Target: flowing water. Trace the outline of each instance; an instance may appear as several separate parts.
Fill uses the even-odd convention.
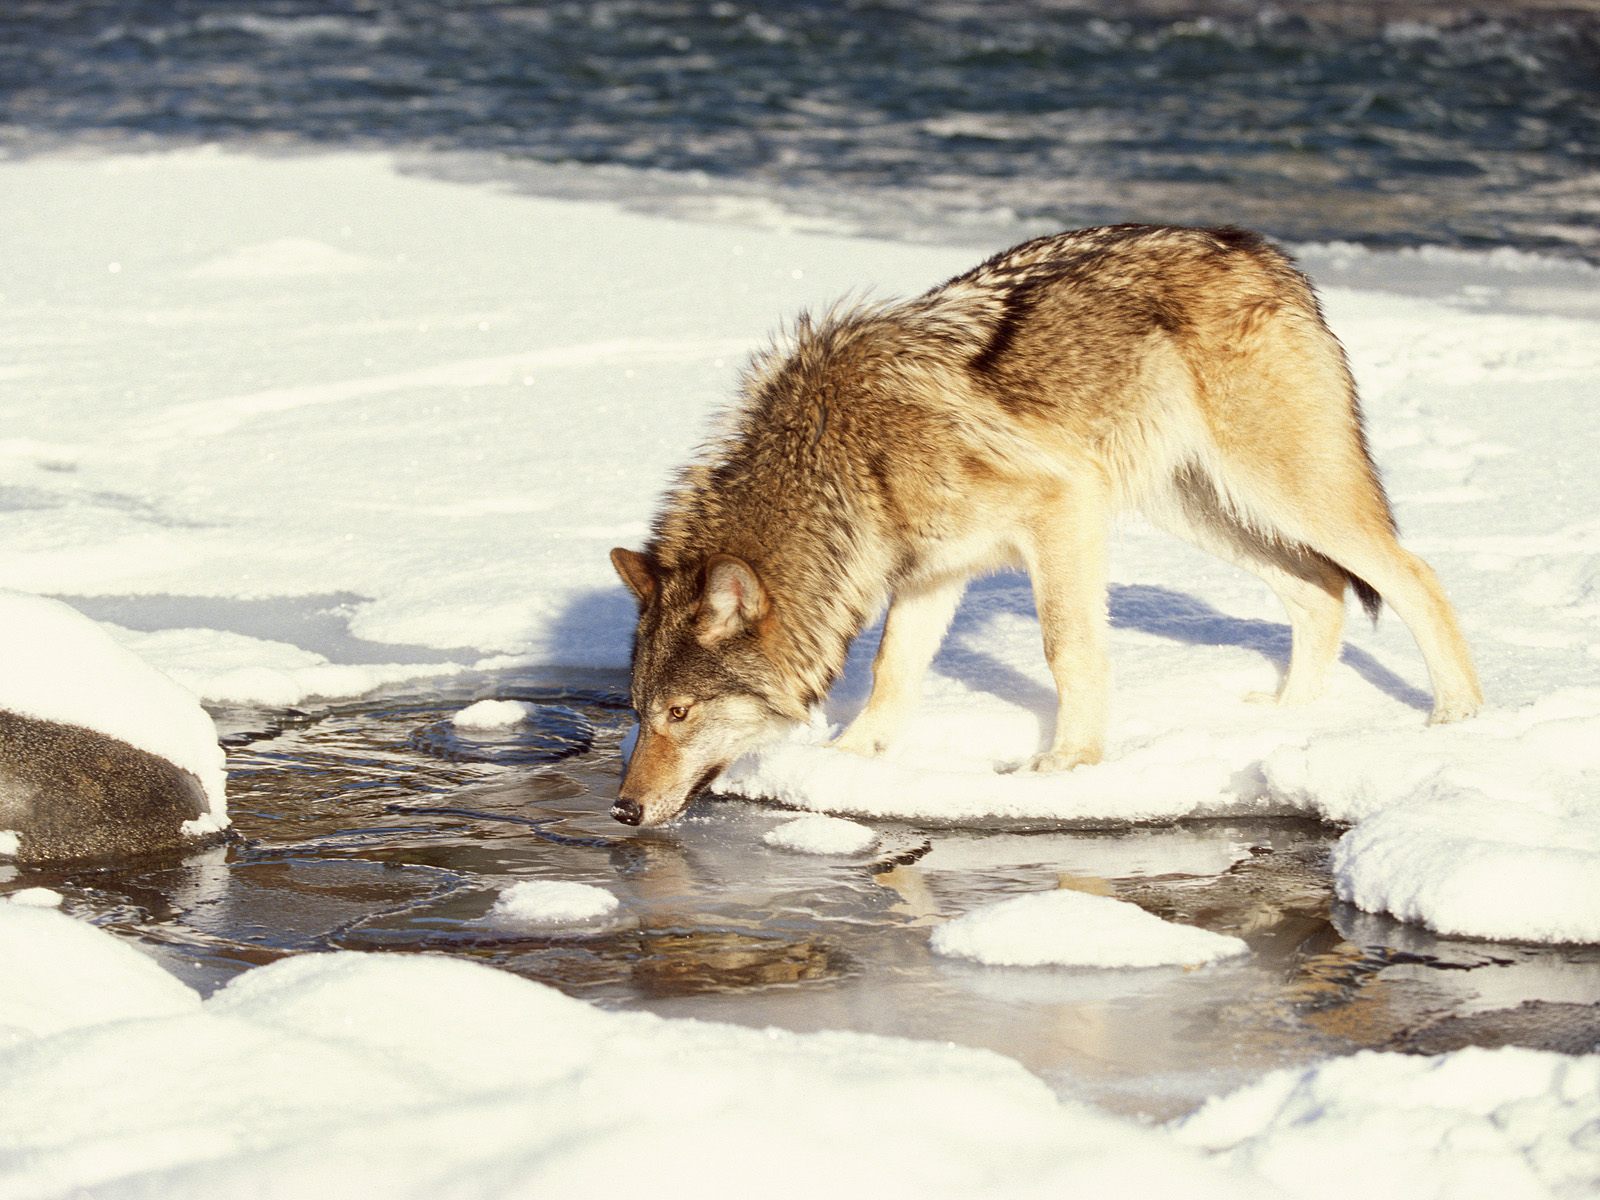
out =
[[[260,148],[374,146],[430,151],[426,169],[490,176],[548,193],[599,196],[723,219],[784,214],[837,229],[966,244],[1003,241],[1047,229],[1125,220],[1248,225],[1297,242],[1344,240],[1376,245],[1510,246],[1600,261],[1600,6],[1593,0],[1503,0],[1480,4],[1208,0],[797,0],[781,4],[648,0],[531,3],[474,0],[9,0],[0,11],[0,152],[23,154],[64,146],[164,146],[217,141]]]
[[[604,1006],[799,1030],[852,1029],[987,1046],[1020,1060],[1062,1092],[1149,1117],[1170,1116],[1269,1069],[1368,1046],[1430,1051],[1509,1042],[1578,1051],[1600,1040],[1600,948],[1549,948],[1445,940],[1333,903],[1324,861],[1337,832],[1310,822],[1262,820],[1065,832],[878,825],[878,848],[857,856],[811,856],[765,846],[761,835],[793,814],[730,798],[704,798],[681,823],[640,832],[608,819],[629,717],[621,678],[600,675],[551,680],[500,678],[292,713],[220,711],[237,841],[184,859],[0,874],[0,891],[44,884],[63,893],[66,910],[141,944],[181,978],[208,993],[239,972],[300,952],[341,949],[447,954],[494,964]],[[1163,916],[1244,937],[1249,957],[1201,969],[987,968],[934,956],[928,934],[938,923],[981,904],[1059,886],[1121,896]],[[613,918],[561,926],[524,926],[490,912],[501,888],[539,878],[597,884],[622,901]],[[466,734],[447,719],[472,699],[488,695],[536,701],[535,718],[512,729]]]

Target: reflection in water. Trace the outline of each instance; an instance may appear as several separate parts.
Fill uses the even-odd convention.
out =
[[[840,1028],[983,1045],[1020,1060],[1060,1090],[1127,1111],[1165,1117],[1273,1068],[1369,1046],[1432,1052],[1473,1043],[1585,1048],[1600,1040],[1600,948],[1543,948],[1450,940],[1332,903],[1325,859],[1336,832],[1309,822],[1260,820],[1064,833],[882,827],[872,856],[812,857],[764,846],[760,835],[787,814],[746,802],[707,800],[667,829],[625,830],[607,817],[627,714],[615,679],[588,690],[539,688],[501,677],[472,690],[364,701],[305,714],[220,713],[230,753],[230,799],[241,840],[186,859],[63,871],[20,871],[0,889],[45,884],[65,893],[67,909],[141,943],[184,980],[208,992],[239,972],[296,953],[328,949],[446,953],[494,964],[606,1006],[806,1030]],[[979,904],[1060,886],[1114,895],[1166,918],[1241,936],[1251,957],[1198,970],[1001,969],[938,959],[928,949],[928,929]],[[559,879],[605,887],[622,902],[611,918],[566,927],[518,926],[490,913],[500,888],[525,879]],[[541,718],[468,740],[447,724],[450,713],[484,693],[539,702]]]

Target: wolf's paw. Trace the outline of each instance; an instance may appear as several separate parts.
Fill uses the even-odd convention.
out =
[[[1051,773],[1069,770],[1079,766],[1093,765],[1101,762],[1102,750],[1098,745],[1076,749],[1047,751],[1033,757],[1025,766],[1026,771],[1037,773]]]
[[[1431,725],[1446,724],[1464,720],[1473,716],[1478,712],[1482,702],[1480,697],[1472,696],[1464,696],[1450,699],[1438,698],[1427,722]]]
[[[866,757],[877,757],[886,750],[888,742],[887,737],[875,730],[862,728],[852,724],[828,745],[832,748]]]

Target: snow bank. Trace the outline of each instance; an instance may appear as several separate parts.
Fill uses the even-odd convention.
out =
[[[9,592],[0,594],[0,708],[35,718],[91,729],[122,741],[188,771],[201,782],[211,812],[192,824],[197,834],[227,827],[224,758],[212,720],[189,692],[121,646],[102,628],[61,602]]]
[[[102,998],[103,1018],[0,1050],[0,1193],[44,1199],[90,1191],[100,1198],[251,1196],[297,1198],[333,1189],[397,1197],[619,1194],[806,1197],[853,1193],[868,1178],[878,1194],[919,1198],[1058,1195],[1089,1187],[1134,1195],[1233,1198],[1272,1194],[1165,1135],[1057,1101],[1046,1086],[1006,1058],[952,1046],[838,1033],[804,1035],[600,1011],[542,986],[471,962],[422,956],[308,955],[252,970],[204,1003],[176,982],[145,1012]],[[83,979],[103,996],[141,985],[152,966],[105,935],[61,916],[0,905],[0,938],[20,929],[87,953],[96,973]],[[4,986],[38,1013],[75,986],[44,962],[40,972],[4,972]]]
[[[1352,1176],[1328,1164],[1359,1159],[1362,1191],[1398,1198],[1581,1196],[1596,1184],[1600,1062],[1520,1050],[1466,1051],[1433,1059],[1368,1054],[1271,1076],[1169,1129],[1150,1128],[1056,1098],[1043,1083],[1000,1055],[943,1044],[842,1033],[799,1034],[603,1011],[516,976],[463,960],[413,955],[307,954],[244,973],[205,1002],[110,935],[52,912],[0,903],[0,1008],[10,1027],[0,1042],[0,1194],[39,1200],[91,1192],[103,1200],[241,1195],[295,1198],[331,1190],[398,1197],[619,1194],[807,1197],[856,1193],[868,1179],[875,1194],[919,1199],[1096,1194],[1230,1199],[1347,1196]]]
[[[527,720],[535,711],[535,706],[525,701],[485,699],[474,703],[454,714],[450,720],[457,728],[473,730],[502,729],[515,726]]]
[[[1232,1095],[1215,1099],[1175,1128],[1179,1141],[1221,1153],[1224,1160],[1274,1183],[1291,1195],[1343,1200],[1354,1190],[1409,1199],[1592,1197],[1600,1188],[1600,1056],[1573,1057],[1508,1048],[1495,1050],[1468,1049],[1433,1059],[1366,1052],[1308,1069],[1280,1071]],[[1360,1180],[1329,1165],[1346,1160],[1354,1148],[1360,1161]]]
[[[934,930],[930,945],[937,954],[1001,966],[1154,967],[1168,965],[1197,965],[1248,953],[1247,944],[1236,938],[1163,920],[1128,902],[1065,889],[1022,896],[984,906],[952,920]]]
[[[404,176],[379,155],[261,160],[194,151],[171,156],[0,163],[0,226],[8,261],[0,454],[0,578],[36,592],[69,596],[131,629],[129,644],[208,698],[282,704],[490,662],[622,668],[634,610],[606,560],[610,546],[639,544],[665,482],[704,438],[711,413],[732,395],[739,365],[781,319],[849,293],[915,294],[998,248],[939,248],[669,220]],[[1373,446],[1409,546],[1433,563],[1458,606],[1491,708],[1462,728],[1425,729],[1426,673],[1408,634],[1391,613],[1374,630],[1353,619],[1325,699],[1298,712],[1244,703],[1245,694],[1273,690],[1288,655],[1287,619],[1261,582],[1135,521],[1117,533],[1111,565],[1113,694],[1107,763],[1053,777],[1014,772],[1047,738],[1055,701],[1025,580],[1005,575],[972,586],[903,740],[871,763],[823,746],[865,698],[873,638],[865,637],[815,729],[741,765],[719,787],[830,815],[1102,825],[1234,813],[1301,812],[1356,825],[1340,852],[1340,893],[1360,904],[1466,935],[1600,940],[1584,878],[1600,878],[1600,767],[1600,472],[1587,431],[1600,369],[1600,309],[1591,272],[1543,268],[1518,255],[1387,255],[1330,247],[1313,256],[1331,323],[1352,354]],[[1577,886],[1539,902],[1545,869]],[[1518,899],[1495,906],[1459,898],[1487,892]],[[144,620],[115,616],[138,600]]]
[[[77,1029],[125,1020],[179,1016],[199,1010],[199,998],[147,957],[100,930],[45,908],[12,902],[0,904],[0,1047]],[[27,1107],[15,1091],[4,1109]]]
[[[856,822],[819,815],[809,815],[791,820],[765,833],[762,838],[767,845],[796,852],[823,855],[850,855],[864,853],[877,844],[877,834],[873,829]]]
[[[609,915],[617,910],[620,902],[610,892],[600,887],[565,881],[527,881],[514,884],[502,891],[491,909],[490,918],[514,922],[541,924],[561,924],[588,921]]]

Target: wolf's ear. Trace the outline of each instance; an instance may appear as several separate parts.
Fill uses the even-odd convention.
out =
[[[702,645],[709,646],[745,631],[766,616],[769,609],[768,595],[755,570],[744,560],[728,554],[715,554],[707,561],[697,617],[697,639]]]
[[[657,579],[654,563],[644,554],[618,547],[610,551],[611,562],[619,575],[641,606],[647,604],[654,596],[657,586]]]

